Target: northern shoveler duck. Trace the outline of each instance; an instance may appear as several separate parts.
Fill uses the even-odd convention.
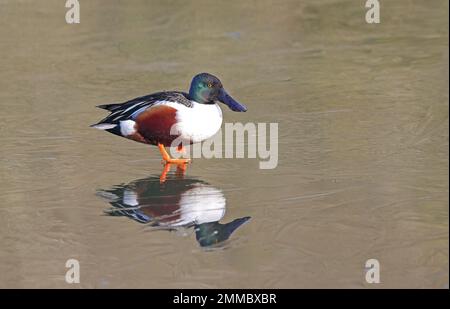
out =
[[[181,178],[175,175],[177,181],[169,182],[166,186],[161,186],[156,176],[134,181],[126,185],[119,185],[107,190],[100,190],[96,193],[107,200],[112,207],[104,211],[111,216],[125,216],[138,222],[148,224],[158,229],[171,230],[182,230],[194,227],[197,242],[203,247],[218,245],[229,238],[233,232],[250,219],[250,217],[237,218],[227,223],[218,222],[224,217],[226,209],[226,198],[220,189],[214,187],[203,181],[194,178],[188,179]]]
[[[203,141],[211,137],[218,132],[222,123],[222,111],[216,102],[220,101],[229,107],[232,111],[245,112],[247,108],[233,99],[224,89],[220,80],[216,77],[208,73],[200,73],[193,78],[190,86],[189,93],[174,91],[160,92],[136,98],[123,103],[101,105],[97,107],[110,111],[111,114],[96,124],[91,126],[138,142],[158,146],[163,159],[166,163],[183,164],[189,163],[190,159],[173,159],[167,152],[165,147],[172,146],[172,142],[176,139],[185,145]],[[177,146],[179,151],[183,151],[181,144]]]

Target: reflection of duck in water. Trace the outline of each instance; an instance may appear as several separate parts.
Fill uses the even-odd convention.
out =
[[[108,190],[99,190],[98,195],[107,198],[113,207],[106,212],[113,216],[126,216],[142,223],[147,223],[159,228],[171,230],[194,227],[197,240],[202,247],[214,245],[227,240],[237,228],[250,219],[250,217],[239,218],[224,224],[218,222],[225,216],[226,204],[226,199],[220,190],[200,180],[194,179],[177,179],[161,184],[159,177],[152,176],[148,178],[134,181],[127,185],[117,186]]]

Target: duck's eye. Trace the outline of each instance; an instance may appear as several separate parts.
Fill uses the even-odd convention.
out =
[[[208,83],[207,86],[208,88],[212,88],[213,87],[212,83]]]

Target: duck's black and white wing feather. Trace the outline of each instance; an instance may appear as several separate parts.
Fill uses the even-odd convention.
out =
[[[187,93],[171,91],[172,92],[160,92],[136,98],[123,103],[119,103],[100,105],[96,107],[108,110],[112,113],[96,124],[91,126],[103,129],[113,128],[122,121],[133,119],[133,120],[141,113],[156,104],[163,102],[171,102],[184,105],[188,107],[192,107],[192,103]]]

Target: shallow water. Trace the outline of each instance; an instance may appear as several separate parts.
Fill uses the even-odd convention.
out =
[[[82,1],[80,25],[65,24],[65,9],[61,1],[24,1],[0,0],[0,104],[2,112],[0,143],[0,287],[55,287],[238,288],[374,287],[365,282],[365,261],[374,257],[381,263],[381,287],[448,287],[448,1],[383,1],[380,25],[365,24],[365,6],[359,1],[285,1],[274,4],[270,1],[228,1],[212,5],[210,1],[132,1]],[[183,176],[173,170],[161,188],[158,179],[162,169],[158,150],[87,127],[107,114],[94,105],[125,100],[158,90],[187,90],[192,75],[205,70],[219,76],[231,94],[249,107],[248,113],[236,113],[223,109],[226,122],[279,122],[279,165],[273,170],[261,170],[257,159],[196,159]],[[176,220],[187,204],[204,217],[203,195],[205,206],[220,205],[206,214],[207,220],[223,225],[239,218],[252,217],[225,239],[212,247],[203,247],[196,237],[198,226],[175,228],[160,223]],[[171,207],[156,215],[157,222],[139,223],[128,208],[117,217],[112,203],[124,204],[125,191],[133,202],[154,210],[155,204]],[[64,281],[66,259],[80,260],[81,284],[69,285]],[[188,195],[199,185],[207,194]]]

